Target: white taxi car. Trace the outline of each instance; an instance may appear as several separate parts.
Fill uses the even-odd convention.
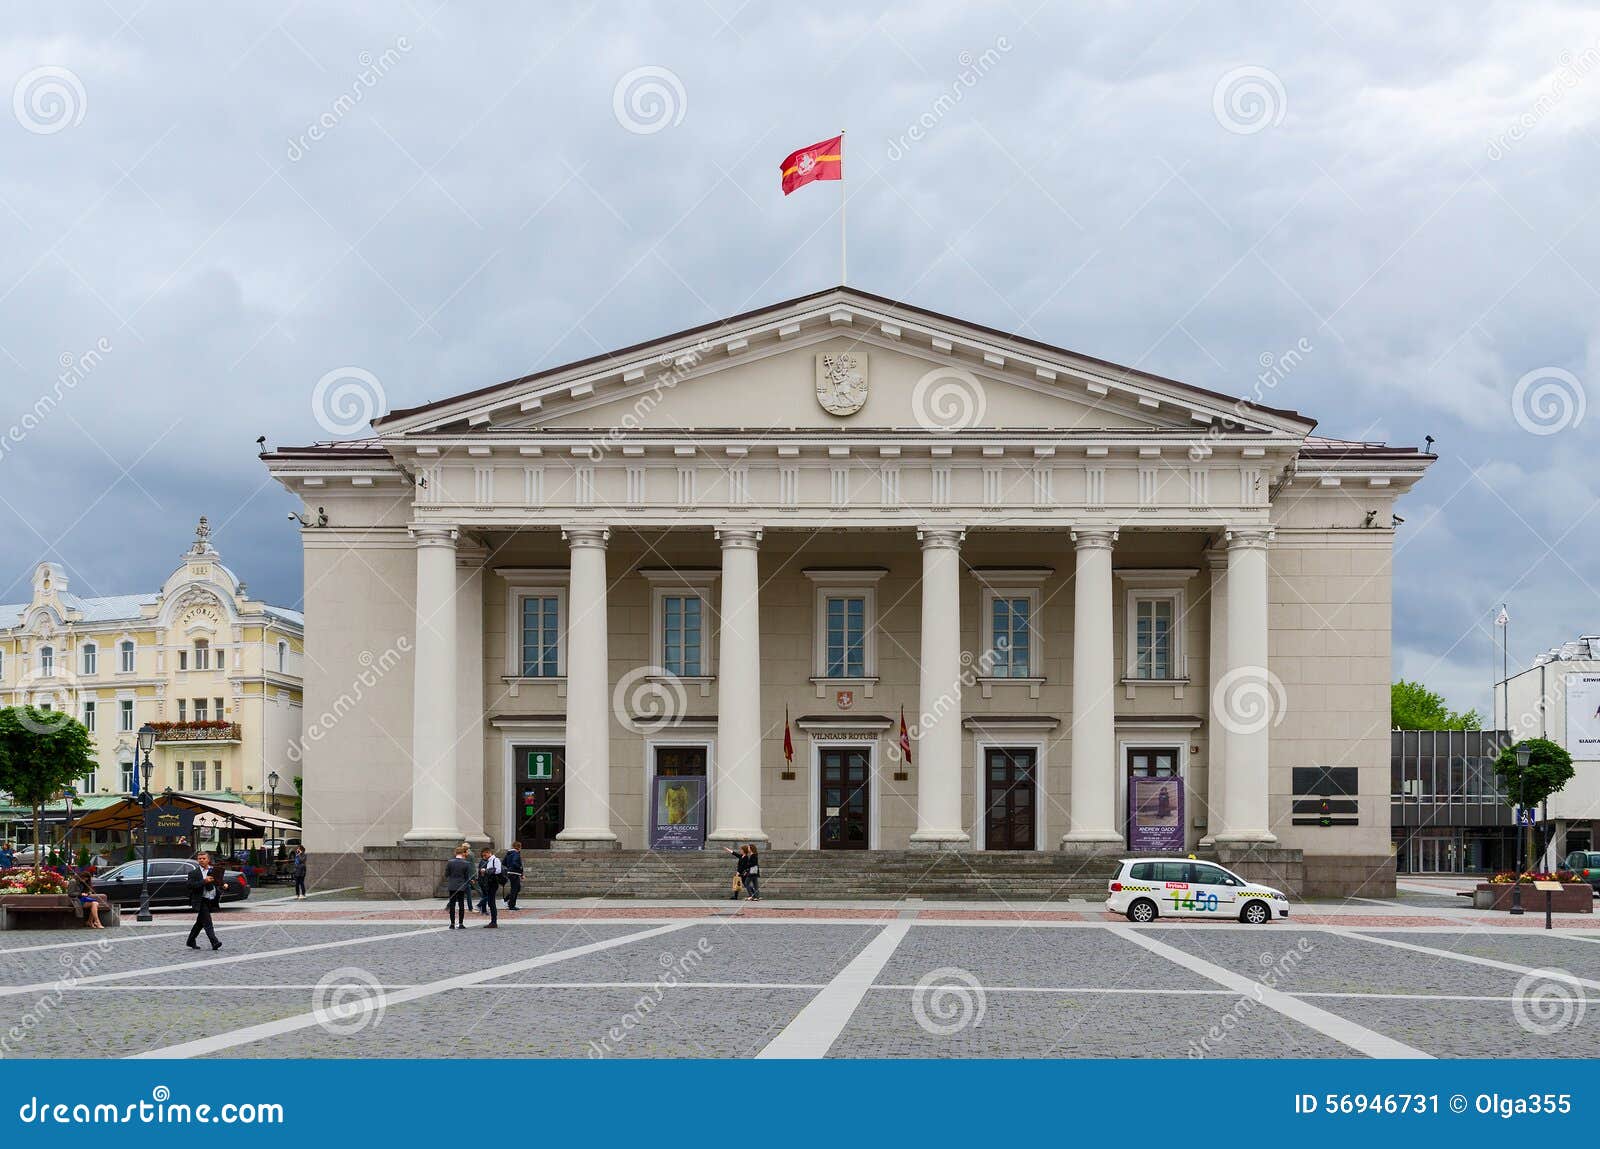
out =
[[[1263,924],[1289,915],[1287,895],[1264,884],[1249,882],[1216,863],[1178,858],[1122,859],[1116,876],[1109,882],[1106,910],[1123,914],[1134,923],[1149,923],[1162,915],[1231,918],[1251,924]]]

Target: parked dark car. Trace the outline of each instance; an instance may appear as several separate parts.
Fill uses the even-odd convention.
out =
[[[1597,893],[1600,894],[1600,852],[1592,851],[1575,851],[1568,854],[1563,863],[1564,868],[1577,874],[1590,883]]]
[[[198,869],[198,862],[186,859],[151,859],[149,877],[150,901],[152,905],[189,905],[188,880],[190,873]],[[93,879],[93,888],[117,905],[135,905],[139,903],[143,861],[135,860],[96,874]],[[225,870],[225,881],[220,901],[225,902],[244,900],[249,897],[250,888],[243,874],[237,870]]]

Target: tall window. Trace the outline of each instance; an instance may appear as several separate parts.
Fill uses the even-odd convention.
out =
[[[219,697],[213,700],[214,704],[213,709],[215,719],[219,721],[224,720],[224,700]]]
[[[96,703],[92,700],[86,700],[82,702],[83,724],[88,732],[94,733],[96,729]]]
[[[285,673],[286,671],[288,652],[288,644],[280,640],[277,644],[277,668],[280,673]]]
[[[559,675],[560,599],[555,595],[534,594],[521,598],[521,673],[523,677],[555,677]]]
[[[124,732],[130,732],[134,730],[134,701],[129,699],[119,700],[119,731]]]
[[[194,644],[194,669],[199,670],[209,669],[210,661],[210,650],[208,640],[202,639],[197,639]]]
[[[1023,678],[1032,676],[1032,599],[1027,596],[996,595],[991,602],[992,651],[994,663],[991,673],[995,677]]]
[[[697,595],[670,594],[662,596],[662,666],[671,674],[681,676],[699,676],[703,674],[703,600]]]
[[[83,645],[81,652],[81,673],[86,676],[97,674],[97,647],[93,642]]]
[[[175,789],[179,791],[183,791],[185,787],[185,764],[181,761],[176,761],[174,765],[175,777]],[[203,762],[201,765],[203,771]]]
[[[187,699],[177,699],[177,721],[182,723],[187,721]]]
[[[194,701],[194,718],[196,722],[204,722],[208,720],[207,701],[205,698],[196,698]]]
[[[217,791],[221,791],[223,787],[222,762],[219,760],[213,762],[213,790]],[[198,768],[203,772],[203,763]]]
[[[832,678],[861,677],[865,675],[866,601],[864,596],[846,595],[831,595],[826,598],[825,663],[825,676]]]
[[[133,673],[135,669],[135,643],[130,640],[124,640],[119,644],[120,671],[124,673]]]
[[[120,763],[121,783],[121,791],[127,793],[135,793],[138,789],[135,765],[131,760],[125,760]]]
[[[98,775],[97,770],[91,770],[83,779],[83,792],[87,794],[93,794],[98,792]]]
[[[4,653],[0,651],[0,678],[3,678],[4,672]]]
[[[42,677],[49,677],[54,675],[54,651],[52,646],[46,645],[39,648],[39,672]]]
[[[1176,677],[1173,654],[1175,612],[1176,602],[1170,597],[1140,597],[1135,599],[1134,620],[1134,665],[1131,677],[1150,679],[1167,679]]]

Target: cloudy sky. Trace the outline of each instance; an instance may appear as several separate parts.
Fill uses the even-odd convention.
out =
[[[375,377],[389,407],[405,407],[828,286],[838,280],[835,187],[779,195],[776,164],[789,151],[847,128],[851,283],[865,289],[1236,395],[1252,390],[1262,356],[1312,348],[1266,401],[1315,415],[1324,434],[1416,444],[1432,434],[1442,459],[1403,505],[1395,568],[1395,672],[1429,681],[1459,706],[1487,709],[1495,607],[1509,602],[1513,664],[1567,637],[1600,630],[1596,447],[1600,412],[1584,412],[1600,371],[1600,14],[1579,4],[1450,4],[1421,17],[1394,6],[1326,3],[1184,4],[789,4],[696,0],[654,4],[467,4],[219,5],[103,0],[8,10],[0,54],[0,334],[0,602],[26,598],[29,569],[43,557],[65,564],[83,595],[154,590],[208,513],[220,548],[258,596],[297,606],[301,560],[287,495],[268,482],[254,447],[325,439],[311,397],[328,372],[355,366]]]

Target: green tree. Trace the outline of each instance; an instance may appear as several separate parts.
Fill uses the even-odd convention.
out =
[[[42,863],[42,807],[63,789],[96,769],[89,733],[83,725],[65,713],[28,707],[0,708],[0,789],[12,795],[18,803],[34,808],[35,871]]]
[[[1495,763],[1495,771],[1504,782],[1507,795],[1518,805],[1530,809],[1540,808],[1551,795],[1560,791],[1575,774],[1571,756],[1565,748],[1547,739],[1531,738],[1503,749]],[[1526,865],[1531,867],[1532,849],[1532,826],[1526,829]],[[1530,754],[1526,769],[1517,764],[1517,746],[1525,748]]]
[[[1477,730],[1482,728],[1482,718],[1475,709],[1460,713],[1451,711],[1442,696],[1429,690],[1421,683],[1402,680],[1391,684],[1391,724],[1393,728],[1411,730]]]

